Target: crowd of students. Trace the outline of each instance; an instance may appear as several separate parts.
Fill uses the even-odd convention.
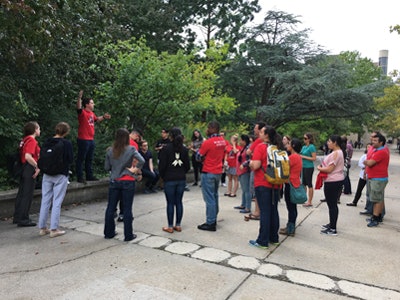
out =
[[[186,146],[181,129],[176,127],[162,130],[160,139],[156,144],[158,171],[153,162],[153,156],[147,141],[143,139],[138,131],[121,128],[116,131],[114,142],[105,155],[105,170],[110,171],[110,180],[108,200],[105,216],[104,236],[107,240],[117,235],[115,222],[118,203],[120,210],[117,221],[123,222],[125,241],[134,240],[132,210],[136,181],[145,179],[145,193],[154,193],[160,180],[166,197],[167,226],[161,227],[163,231],[170,233],[182,231],[183,207],[183,194],[187,190],[186,175],[192,165],[194,173],[194,186],[200,185],[206,208],[205,213],[205,222],[197,227],[199,230],[216,231],[219,208],[219,188],[223,174],[226,172],[228,179],[227,191],[223,195],[235,198],[240,184],[241,190],[241,205],[233,207],[244,214],[245,220],[259,220],[260,228],[257,238],[249,241],[250,245],[265,249],[271,244],[279,243],[279,234],[294,236],[297,216],[297,205],[291,201],[290,185],[297,188],[303,185],[307,188],[307,201],[304,206],[312,206],[314,161],[316,161],[316,150],[311,132],[303,135],[303,144],[299,139],[282,136],[272,127],[262,122],[255,123],[253,136],[242,134],[239,139],[237,134],[231,135],[229,143],[220,132],[220,124],[215,120],[208,124],[205,138],[197,128]],[[55,237],[66,233],[58,228],[61,205],[67,189],[69,168],[73,161],[72,143],[65,139],[70,130],[69,125],[63,121],[56,125],[54,139],[62,140],[64,147],[63,168],[56,174],[44,174],[42,185],[42,200],[39,221],[39,234]],[[372,215],[367,226],[373,227],[382,222],[384,211],[384,190],[388,181],[389,152],[385,146],[386,140],[381,133],[375,131],[371,139],[371,146],[363,158],[362,164],[365,170],[360,178],[355,199],[348,206],[356,206],[362,189],[366,185],[372,205],[368,208]],[[327,142],[328,153],[317,166],[319,185],[323,184],[325,197],[329,210],[329,223],[322,226],[321,234],[337,235],[338,204],[348,170],[345,163],[349,155],[346,140],[337,135],[331,135]],[[40,126],[35,122],[28,122],[24,128],[24,136],[20,148],[21,160],[24,166],[16,202],[13,222],[21,227],[37,225],[29,217],[29,211],[32,201],[35,181],[40,171],[38,164],[40,149],[36,139],[40,134]],[[264,174],[268,164],[267,150],[272,144],[289,153],[290,171],[289,181],[283,185],[272,184],[266,180]],[[86,136],[94,137],[94,122],[111,118],[107,113],[98,119],[93,112],[94,104],[93,99],[82,100],[82,91],[78,95],[77,108],[79,124],[85,128],[77,131]],[[87,158],[89,162],[85,164],[87,181],[95,179],[91,170],[91,157],[94,147],[94,140],[82,140],[82,136],[78,135],[78,150],[77,167]],[[286,227],[279,229],[278,201],[283,195],[288,213],[288,221]],[[79,182],[84,182],[81,168],[77,168]],[[51,208],[51,219],[49,229],[46,222]],[[252,199],[255,205],[252,210]]]

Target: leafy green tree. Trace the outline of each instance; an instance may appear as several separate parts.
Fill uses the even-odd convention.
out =
[[[386,132],[389,136],[393,136],[395,137],[400,136],[400,86],[396,85],[393,85],[384,89],[384,96],[379,98],[375,99],[377,113],[376,118],[376,126]]]
[[[229,43],[232,47],[238,43],[244,36],[244,25],[253,20],[254,14],[261,10],[257,0],[217,0],[210,1],[198,0],[188,0],[180,2],[187,8],[188,15],[187,15],[192,25],[200,27],[200,28],[204,35],[206,49],[210,48],[212,40],[220,40],[224,43]]]
[[[162,127],[183,126],[190,123],[194,123],[200,118],[203,111],[210,112],[210,115],[215,116],[228,113],[235,108],[234,100],[215,89],[216,76],[214,72],[219,63],[215,62],[194,63],[191,56],[184,55],[181,51],[176,54],[163,53],[159,54],[145,45],[144,41],[137,41],[132,40],[109,45],[102,55],[106,57],[112,57],[110,65],[114,73],[113,79],[103,83],[98,87],[97,98],[101,100],[105,106],[110,107],[110,112],[113,116],[110,122],[110,127],[115,128],[122,127],[142,129],[147,137],[155,137]],[[214,58],[219,57],[214,54]]]
[[[254,112],[253,119],[261,119],[276,127],[295,122],[309,122],[314,120],[329,119],[335,122],[346,120],[361,116],[370,111],[373,105],[373,96],[378,96],[387,82],[378,80],[376,75],[377,69],[357,56],[348,54],[347,62],[344,58],[333,56],[328,56],[308,39],[308,30],[297,31],[296,26],[300,23],[295,16],[281,12],[269,11],[266,16],[263,24],[255,27],[250,38],[241,47],[241,53],[225,71],[222,75],[224,87],[228,93],[240,99],[240,111],[246,110],[247,113],[240,114],[245,117]],[[367,71],[371,72],[362,76]],[[357,57],[357,65],[354,63]]]

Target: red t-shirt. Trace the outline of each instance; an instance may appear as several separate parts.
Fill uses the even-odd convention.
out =
[[[139,151],[137,142],[134,140],[130,138],[129,141],[130,145],[134,147],[137,151]]]
[[[94,112],[83,109],[79,110],[78,111],[78,120],[79,124],[78,129],[78,138],[84,140],[92,140],[94,139],[95,129],[94,124],[98,119]]]
[[[237,145],[236,148],[238,152],[236,153],[234,153],[233,148],[233,146],[229,144],[226,148],[227,160],[228,166],[232,168],[236,168],[237,156],[241,149],[241,147]]]
[[[376,161],[376,164],[374,166],[370,167],[367,166],[365,170],[369,179],[378,178],[387,178],[388,176],[388,168],[390,156],[389,151],[387,147],[384,147],[380,149],[370,147],[374,150],[369,151],[367,155],[367,159]]]
[[[265,143],[259,143],[255,149],[254,150],[252,160],[257,161],[261,161],[261,167],[258,169],[254,171],[254,187],[257,187],[262,186],[271,188],[280,189],[282,185],[273,185],[266,180],[264,176],[264,171],[266,170],[267,160],[267,144]]]
[[[297,153],[294,153],[289,156],[290,172],[290,179],[289,177],[290,182],[295,188],[299,187],[301,183],[300,180],[301,173],[302,169],[302,160],[301,156]]]
[[[20,145],[20,149],[21,161],[23,164],[26,163],[25,154],[28,153],[32,155],[33,159],[37,162],[39,158],[40,150],[40,148],[35,138],[31,136],[27,136],[21,141]]]
[[[262,140],[259,138],[258,138],[250,145],[249,149],[250,149],[252,153],[254,153],[256,146],[260,144],[261,142],[262,144]]]
[[[222,137],[218,136],[212,136],[212,137],[204,141],[201,146],[199,150],[199,154],[205,157],[203,163],[202,172],[216,174],[222,174],[222,164],[224,157],[225,152],[226,142]]]

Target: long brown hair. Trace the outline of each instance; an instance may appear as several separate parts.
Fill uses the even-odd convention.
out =
[[[126,148],[129,144],[129,134],[128,130],[124,128],[121,128],[117,130],[115,136],[115,140],[112,147],[113,156],[114,158],[118,158],[120,157],[122,153],[124,153]]]

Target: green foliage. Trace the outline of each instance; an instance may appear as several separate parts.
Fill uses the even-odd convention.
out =
[[[109,107],[112,118],[109,123],[111,128],[123,127],[140,129],[144,132],[146,137],[158,137],[158,133],[162,127],[168,128],[190,123],[204,110],[209,111],[216,115],[224,114],[234,109],[234,100],[215,90],[213,82],[217,79],[214,70],[217,63],[205,62],[196,64],[192,61],[192,57],[179,52],[173,55],[164,52],[160,54],[146,46],[143,40],[137,42],[131,40],[114,44],[110,44],[101,55],[111,57],[110,64],[113,74],[112,79],[99,85],[97,96],[101,101],[103,106]]]
[[[396,137],[400,136],[400,87],[397,85],[393,85],[384,89],[384,96],[379,98],[375,99],[377,114],[377,122],[375,126],[381,129],[385,132],[390,136]]]

